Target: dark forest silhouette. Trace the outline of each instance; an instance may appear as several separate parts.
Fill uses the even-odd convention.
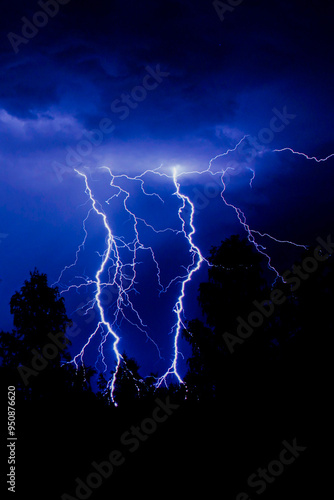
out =
[[[332,257],[324,258],[326,251],[318,251],[322,258],[315,270],[293,285],[277,280],[274,286],[265,279],[266,259],[246,240],[233,235],[212,249],[209,258],[208,281],[200,285],[198,298],[204,318],[188,321],[182,335],[191,346],[192,354],[188,361],[189,369],[185,377],[186,388],[172,385],[168,388],[154,389],[154,376],[142,379],[137,361],[123,354],[114,393],[118,406],[112,404],[107,375],[98,376],[98,392],[93,392],[91,380],[97,371],[85,365],[76,371],[72,364],[63,364],[70,359],[65,332],[71,322],[57,288],[48,287],[46,275],[34,270],[19,292],[15,292],[9,304],[14,320],[14,331],[0,333],[1,381],[3,394],[9,384],[17,388],[17,424],[20,447],[18,451],[18,491],[24,498],[27,491],[34,492],[34,498],[60,498],[64,492],[75,497],[75,477],[85,479],[94,460],[101,461],[114,449],[119,449],[120,438],[123,432],[148,418],[157,407],[157,401],[171,401],[178,409],[141,442],[136,453],[127,453],[125,461],[102,486],[93,491],[91,498],[108,498],[122,487],[127,495],[154,492],[154,481],[160,483],[159,497],[172,484],[182,494],[196,491],[211,481],[220,491],[222,497],[235,498],[250,473],[260,465],[264,455],[270,459],[271,448],[289,437],[307,441],[310,424],[310,408],[323,403],[323,393],[318,386],[327,387],[329,360],[324,352],[326,339],[333,330],[334,267]],[[267,302],[274,288],[282,303],[271,309]],[[289,475],[274,488],[278,498],[283,498]],[[246,326],[247,319],[255,310],[254,321],[258,318],[259,326]],[[314,249],[308,249],[300,258],[300,262],[314,255]],[[305,471],[295,468],[296,482]],[[239,327],[244,337],[236,335]],[[262,308],[263,322],[259,320]]]

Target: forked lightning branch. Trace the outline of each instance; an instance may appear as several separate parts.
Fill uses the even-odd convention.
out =
[[[114,391],[118,373],[121,365],[125,360],[120,351],[119,344],[122,338],[122,323],[129,323],[156,348],[160,357],[160,349],[157,341],[150,336],[140,311],[135,306],[132,296],[137,294],[138,268],[142,251],[148,255],[156,270],[156,281],[160,294],[176,293],[170,313],[173,326],[165,335],[172,340],[170,363],[168,369],[156,379],[156,387],[176,381],[180,384],[184,384],[179,372],[180,346],[180,337],[186,321],[185,301],[188,289],[194,276],[203,265],[210,265],[201,252],[197,239],[195,202],[183,192],[182,181],[187,175],[210,176],[219,184],[222,203],[221,218],[224,214],[223,207],[234,211],[237,222],[250,242],[267,260],[268,269],[273,272],[274,282],[285,279],[274,266],[265,246],[258,242],[258,237],[267,238],[276,243],[306,248],[303,244],[277,238],[271,235],[250,227],[245,213],[238,206],[231,203],[226,199],[227,179],[234,167],[228,164],[218,171],[213,171],[213,163],[219,158],[224,158],[244,145],[249,136],[244,136],[233,148],[211,159],[206,169],[192,171],[182,170],[181,166],[169,169],[161,167],[145,171],[137,176],[122,174],[114,175],[109,167],[100,167],[99,172],[106,174],[106,184],[110,190],[110,196],[99,201],[93,191],[87,171],[75,170],[79,181],[83,183],[89,209],[83,223],[84,238],[77,250],[74,262],[64,267],[56,284],[62,284],[62,294],[90,287],[94,288],[93,299],[88,301],[81,309],[87,314],[95,307],[98,312],[98,324],[91,333],[81,349],[70,362],[78,369],[83,363],[88,350],[92,350],[97,338],[100,338],[97,356],[102,362],[104,374],[108,370],[114,372],[108,383],[112,401],[117,405],[114,396]],[[144,197],[153,197],[163,204],[163,191],[152,192],[152,178],[164,182],[173,188],[173,194],[179,202],[173,218],[178,222],[174,227],[155,228],[151,222],[136,214],[130,202],[134,195],[124,185],[139,186]],[[150,230],[153,238],[162,233],[170,233],[182,238],[188,249],[188,261],[182,268],[182,273],[176,270],[173,278],[167,283],[162,283],[160,265],[154,250],[154,240],[151,245],[143,243],[142,233],[143,229]],[[80,284],[63,285],[67,270],[78,267],[81,252],[90,237],[86,225],[92,213],[96,215],[105,234],[103,252],[100,256],[100,263],[93,276],[80,276]],[[131,222],[133,238],[128,241],[122,236],[115,234],[113,230],[114,222],[103,207],[107,207],[115,200],[122,200],[121,209]],[[286,152],[301,156],[306,160],[320,163],[328,160],[333,154],[321,159],[297,152],[290,148],[266,150],[276,154]],[[102,299],[102,293],[111,286],[116,292],[115,308],[112,314]],[[256,180],[253,168],[248,168],[250,175],[249,189]],[[131,258],[124,261],[124,249]]]

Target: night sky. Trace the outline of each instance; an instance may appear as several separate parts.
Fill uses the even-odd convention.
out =
[[[143,324],[128,304],[114,325],[120,339],[119,350],[138,360],[143,376],[155,371],[160,377],[171,364],[174,337],[169,333],[176,320],[173,308],[179,295],[185,270],[192,260],[179,215],[182,200],[176,196],[172,170],[176,168],[181,193],[193,203],[195,209],[193,242],[205,258],[212,247],[233,234],[247,236],[232,208],[225,205],[220,195],[223,187],[218,173],[230,168],[225,177],[225,200],[241,208],[251,229],[300,244],[314,245],[318,236],[326,238],[333,228],[334,156],[324,162],[276,149],[289,148],[320,160],[334,153],[333,132],[333,7],[330,3],[282,1],[237,1],[225,12],[209,1],[80,1],[38,2],[15,1],[2,6],[0,48],[1,77],[0,84],[0,270],[1,330],[13,328],[8,302],[34,268],[48,275],[49,285],[58,282],[61,292],[71,285],[94,279],[106,249],[106,231],[101,218],[92,212],[82,226],[92,206],[86,193],[84,178],[73,170],[82,171],[121,248],[125,274],[131,275],[131,249],[125,247],[135,239],[134,219],[124,208],[125,190],[129,195],[125,206],[137,216],[141,244],[150,249],[138,251],[135,283],[128,293],[134,308],[140,315]],[[72,337],[71,354],[77,355],[97,326],[97,308],[86,318],[78,308],[94,298],[95,283],[64,294],[67,312],[81,331]],[[208,277],[205,262],[185,288],[183,321],[201,315],[197,302],[198,285]],[[280,273],[292,266],[297,248],[258,236],[258,242],[265,245]],[[98,351],[101,334],[95,335],[83,361],[104,370],[104,364]],[[109,321],[114,317],[116,296],[111,286],[105,297],[105,310]],[[104,344],[104,356],[109,370],[115,368],[111,341]],[[139,176],[148,170],[160,169],[131,181],[118,176],[114,182],[120,189],[110,187],[111,175],[105,167],[114,175]],[[208,169],[211,159],[233,149],[247,135],[239,147],[211,162],[211,173],[197,174]],[[85,227],[88,235],[78,255],[77,265],[60,272],[75,261],[78,248],[85,236]],[[178,361],[181,376],[186,372],[186,355]],[[186,231],[190,232],[190,216],[184,212]],[[152,251],[160,268],[159,279]],[[173,280],[167,292],[158,293]],[[180,340],[180,351],[189,352]]]

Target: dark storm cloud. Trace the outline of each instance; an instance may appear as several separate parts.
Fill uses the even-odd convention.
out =
[[[42,3],[17,1],[13,7],[6,5],[1,21],[2,75],[0,82],[0,108],[10,116],[0,124],[3,134],[2,154],[18,151],[23,158],[45,151],[50,153],[50,165],[38,167],[40,156],[36,160],[36,170],[49,169],[53,160],[64,162],[68,148],[75,148],[85,133],[98,128],[102,118],[112,120],[115,126],[113,133],[104,137],[103,142],[86,160],[90,165],[123,146],[127,154],[129,143],[149,142],[151,154],[155,144],[164,157],[167,146],[161,146],[164,140],[186,151],[190,143],[196,157],[195,147],[212,146],[212,156],[220,150],[231,146],[246,133],[255,134],[268,124],[274,107],[281,109],[285,106],[298,117],[287,135],[297,147],[301,130],[310,140],[316,128],[317,141],[330,140],[326,123],[314,125],[314,112],[325,114],[333,100],[329,74],[331,62],[325,51],[331,33],[330,6],[320,6],[315,2],[284,2],[244,1],[221,21],[211,1],[179,1],[157,2],[152,0],[121,2],[85,1],[71,0],[58,8],[59,12],[26,43],[20,44],[16,55],[7,36],[11,32],[21,36],[25,18],[32,21],[36,12],[40,11]],[[111,109],[112,103],[122,99],[143,82],[148,67],[159,68],[170,75],[123,119]],[[237,131],[233,138],[220,132],[232,128]],[[284,143],[286,135],[282,134],[274,139]],[[10,117],[23,121],[15,127]]]
[[[119,2],[104,3],[96,2],[93,10],[91,3],[73,1],[61,7],[60,13],[27,44],[20,46],[19,54],[15,55],[8,44],[6,79],[2,80],[3,106],[9,111],[19,116],[28,116],[36,109],[41,111],[52,105],[64,106],[71,112],[79,113],[82,108],[92,107],[97,115],[106,111],[112,99],[138,83],[146,65],[159,64],[171,73],[171,85],[165,91],[168,97],[178,96],[180,102],[194,102],[199,99],[206,105],[206,93],[214,92],[217,96],[229,86],[229,69],[235,62],[234,56],[236,51],[235,37],[240,38],[240,29],[232,34],[221,24],[210,4],[197,6],[192,3],[168,2],[162,6],[154,2],[129,2],[124,10]],[[219,85],[210,81],[213,75],[222,77]],[[21,12],[30,18],[26,8],[22,7]],[[258,48],[255,44],[254,50],[258,54]],[[18,33],[22,23],[18,23]],[[246,52],[244,59],[249,60]],[[21,11],[17,6],[16,13]]]
[[[123,140],[136,138],[140,134],[159,139],[170,139],[177,134],[180,139],[189,134],[201,136],[215,141],[214,128],[216,124],[233,122],[240,113],[246,129],[247,110],[240,109],[244,93],[253,92],[254,103],[249,102],[250,110],[272,105],[273,100],[280,101],[279,95],[273,99],[272,86],[279,81],[286,99],[298,90],[290,87],[291,71],[305,73],[305,84],[308,69],[315,63],[318,30],[308,21],[315,7],[318,13],[320,8],[310,4],[301,10],[298,4],[279,2],[243,2],[234,12],[226,14],[226,20],[222,23],[210,2],[140,2],[129,1],[124,9],[123,2],[80,2],[72,0],[67,4],[60,6],[58,14],[26,44],[20,45],[18,54],[14,54],[7,39],[3,68],[6,78],[1,79],[1,106],[11,115],[21,118],[38,119],[38,113],[47,113],[50,109],[70,114],[81,123],[83,129],[93,129],[102,117],[111,115],[110,104],[142,81],[147,64],[154,67],[158,64],[171,75],[130,117],[124,124],[119,124],[115,135]],[[2,45],[9,30],[19,34],[22,28],[21,16],[31,19],[40,6],[35,2],[26,3],[17,2],[15,8],[8,11],[6,26],[2,27]],[[267,103],[262,101],[267,88],[271,93]],[[326,36],[327,22],[323,27]]]
[[[81,141],[93,130],[98,130],[103,119],[111,120],[115,127],[112,133],[104,133],[102,141],[78,164],[90,166],[89,172],[102,165],[112,166],[114,172],[141,172],[146,169],[178,164],[189,170],[207,168],[210,159],[232,147],[247,133],[256,138],[261,130],[270,126],[274,108],[282,112],[285,106],[296,118],[266,145],[267,149],[290,146],[313,155],[325,156],[333,150],[332,139],[333,130],[332,5],[317,2],[245,0],[221,21],[210,0],[155,1],[88,1],[72,0],[59,6],[59,11],[25,43],[18,44],[16,53],[8,37],[9,32],[21,36],[25,18],[32,22],[41,2],[17,0],[3,5],[0,20],[0,134],[1,188],[7,192],[1,199],[1,232],[9,235],[1,245],[1,250],[19,261],[16,276],[9,277],[9,271],[0,276],[7,284],[5,303],[37,264],[55,280],[63,264],[71,261],[81,237],[82,213],[77,207],[85,201],[81,184],[66,160],[69,150],[77,152]],[[239,203],[257,229],[275,233],[280,238],[293,237],[297,224],[301,243],[308,234],[309,220],[314,234],[317,230],[317,221],[330,201],[330,178],[317,177],[315,196],[310,197],[313,168],[284,154],[274,158],[268,153],[254,159],[252,164],[257,174],[253,190],[249,190],[247,169],[233,177],[227,187],[226,196],[230,202]],[[211,245],[239,230],[233,211],[223,206],[219,195],[208,200],[208,205],[197,214],[199,237],[206,253]],[[147,96],[122,119],[110,106],[143,84],[148,69],[169,73],[154,90],[147,91]],[[191,197],[205,192],[207,179],[186,177],[183,185]],[[55,161],[71,171],[57,176],[53,167]],[[325,183],[324,203],[315,203]],[[20,251],[23,240],[26,246],[24,260]],[[331,166],[322,164],[322,176]],[[54,263],[49,257],[50,248],[54,250]],[[329,223],[327,219],[322,222],[322,230]],[[225,165],[223,158],[215,167]],[[68,245],[61,244],[65,235]],[[282,234],[286,226],[289,235]]]

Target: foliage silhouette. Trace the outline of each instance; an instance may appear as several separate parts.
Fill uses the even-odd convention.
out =
[[[273,285],[265,280],[266,259],[246,240],[232,236],[210,251],[208,281],[200,285],[198,299],[205,319],[190,320],[182,334],[191,346],[192,354],[188,361],[189,369],[185,377],[186,387],[175,386],[155,388],[156,374],[142,379],[138,363],[124,353],[117,375],[114,394],[118,406],[113,405],[110,396],[110,379],[105,373],[99,376],[95,395],[91,382],[96,370],[83,365],[75,371],[72,364],[62,364],[70,358],[66,346],[25,387],[16,367],[31,363],[31,349],[41,351],[50,340],[48,333],[64,333],[70,321],[57,289],[48,288],[46,275],[34,271],[19,292],[15,293],[10,304],[16,330],[0,334],[1,380],[18,387],[18,427],[21,437],[18,469],[26,472],[20,493],[24,499],[30,490],[36,498],[60,498],[65,491],[74,494],[76,477],[86,478],[91,463],[103,461],[113,449],[121,449],[126,459],[125,464],[96,490],[92,498],[105,498],[116,492],[139,494],[147,492],[148,478],[165,485],[169,473],[176,485],[184,484],[184,493],[196,492],[198,481],[203,478],[202,486],[207,485],[208,477],[217,488],[224,470],[224,491],[234,498],[241,481],[261,464],[264,456],[271,457],[272,449],[267,445],[281,440],[298,431],[298,441],[305,445],[312,424],[309,407],[315,404],[320,408],[326,398],[326,383],[329,379],[330,349],[325,355],[322,343],[330,339],[334,321],[331,313],[334,296],[334,266],[332,256],[325,260],[296,287],[278,280]],[[246,321],[255,308],[254,301],[263,302],[269,298],[274,287],[286,298],[242,343],[234,345],[231,353],[223,336],[224,332],[237,333],[239,317]],[[121,436],[132,429],[140,429],[141,423],[150,421],[158,399],[180,405],[177,411],[141,442],[138,451],[132,454],[122,447]],[[309,249],[300,259],[313,256],[313,249]],[[193,476],[197,481],[184,480]],[[326,413],[320,417],[323,424]]]
[[[251,385],[260,381],[265,373],[271,376],[277,367],[273,362],[278,360],[282,354],[283,347],[288,344],[296,328],[295,313],[295,299],[288,285],[282,282],[275,283],[275,288],[285,296],[284,304],[260,320],[261,316],[256,304],[262,304],[269,309],[266,305],[273,287],[264,279],[264,270],[267,263],[266,258],[255,250],[253,245],[246,239],[241,240],[238,235],[233,235],[221,243],[220,247],[212,247],[209,258],[210,265],[208,273],[208,282],[200,283],[198,299],[207,324],[198,319],[189,321],[183,335],[192,347],[192,355],[188,361],[189,370],[186,376],[186,382],[190,388],[190,393],[196,398],[208,400],[225,396],[229,393],[245,394]],[[249,318],[254,316],[255,310],[258,326],[250,325]],[[241,331],[243,335],[237,334]]]
[[[28,396],[50,392],[51,387],[55,388],[57,384],[56,379],[60,385],[66,384],[67,370],[61,369],[62,361],[70,359],[66,345],[70,345],[70,341],[65,339],[66,326],[71,323],[66,314],[64,299],[59,297],[58,288],[49,287],[47,283],[47,276],[36,269],[30,275],[30,280],[26,280],[20,290],[13,295],[10,302],[10,310],[13,315],[13,320],[15,328],[11,333],[2,332],[0,338],[0,353],[3,369],[6,369],[13,383]],[[32,367],[34,357],[40,370]]]

